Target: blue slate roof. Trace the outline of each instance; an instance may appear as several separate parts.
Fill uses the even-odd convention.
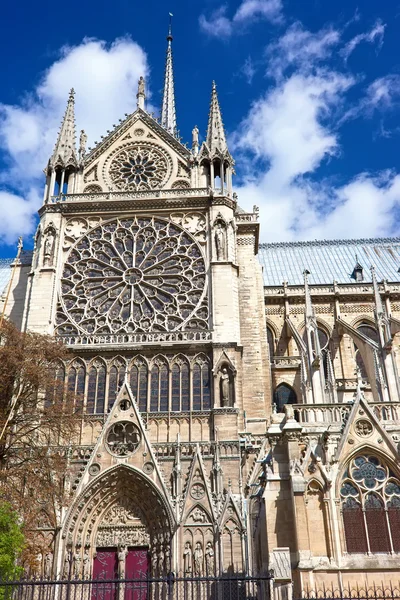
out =
[[[309,278],[309,284],[332,284],[335,279],[339,283],[355,283],[353,272],[357,262],[363,267],[363,281],[371,282],[370,266],[374,265],[378,282],[385,279],[391,282],[400,282],[400,238],[394,238],[360,239],[279,243],[261,243],[259,250],[259,259],[263,267],[264,286],[280,286],[285,279],[289,285],[302,285],[304,281],[303,272],[306,268],[310,273]]]
[[[2,295],[5,290],[9,281],[11,275],[11,271],[10,266],[14,259],[8,258],[0,258],[0,295]]]

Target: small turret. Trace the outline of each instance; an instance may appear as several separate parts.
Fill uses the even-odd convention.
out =
[[[205,166],[207,166],[207,184],[218,193],[232,195],[232,178],[234,161],[229,152],[220,109],[215,82],[213,81],[207,132],[206,139],[201,148],[199,156],[199,161]],[[220,178],[220,183],[216,183],[216,178]]]
[[[76,140],[75,111],[75,91],[71,88],[65,113],[61,125],[53,153],[49,160],[46,170],[47,179],[46,183],[44,199],[46,203],[52,196],[72,191],[76,173],[79,169],[79,161],[77,157]]]

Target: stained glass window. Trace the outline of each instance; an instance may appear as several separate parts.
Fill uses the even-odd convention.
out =
[[[345,474],[340,493],[342,500],[342,510],[347,553],[387,553],[400,551],[400,536],[399,532],[400,520],[400,482],[377,456],[370,455],[360,455],[352,460]]]
[[[284,404],[295,404],[297,401],[297,397],[295,392],[291,386],[285,383],[281,383],[276,389],[274,393],[274,403],[276,406],[278,412],[282,412]]]

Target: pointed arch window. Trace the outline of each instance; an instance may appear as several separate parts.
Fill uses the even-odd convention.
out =
[[[285,383],[281,383],[275,390],[274,395],[274,403],[276,406],[278,412],[282,412],[285,404],[297,404],[297,396],[293,388],[289,384]]]
[[[143,359],[137,359],[131,368],[130,375],[130,385],[133,393],[139,406],[139,410],[143,412],[147,412],[147,402],[148,380],[148,369],[147,365]]]
[[[105,365],[101,361],[96,361],[91,367],[89,373],[88,387],[87,404],[87,412],[90,414],[97,413],[99,414],[104,413],[105,405],[106,371]]]
[[[86,372],[85,365],[80,362],[76,362],[69,368],[68,375],[68,389],[69,393],[75,396],[75,405],[78,409],[82,409],[85,389],[85,382]]]
[[[275,337],[270,327],[267,326],[267,337],[269,354],[270,362],[272,363],[275,352]]]
[[[123,384],[125,378],[126,368],[125,363],[119,362],[110,367],[109,380],[108,403],[108,411],[112,408],[115,402],[117,395]]]
[[[51,374],[51,378],[52,380],[49,385],[45,397],[44,404],[46,408],[52,405],[54,402],[59,403],[63,401],[64,393],[65,373],[65,369],[64,365],[60,363],[53,370]]]
[[[150,410],[156,412],[160,411],[164,412],[168,411],[169,385],[169,374],[168,365],[163,362],[159,361],[152,366],[151,371],[150,398]]]
[[[181,360],[175,363],[172,368],[171,397],[171,410],[176,411],[189,410],[190,406],[189,370],[189,365]]]
[[[378,332],[374,326],[368,322],[363,322],[357,326],[357,330],[364,335],[373,341],[379,344],[379,336]],[[360,371],[362,379],[367,380],[369,379],[365,365],[360,352],[356,344],[354,344],[356,363]]]
[[[197,361],[193,368],[193,390],[192,394],[193,400],[193,410],[209,410],[211,407],[211,400],[210,377],[209,364],[205,361]]]
[[[400,536],[399,532],[400,518],[400,482],[388,466],[383,463],[378,457],[371,455],[361,455],[353,459],[344,475],[340,493],[342,504],[342,510],[346,549],[348,553],[381,553],[400,552]]]

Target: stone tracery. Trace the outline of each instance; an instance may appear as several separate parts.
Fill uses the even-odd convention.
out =
[[[132,144],[122,149],[113,156],[109,165],[107,174],[113,186],[122,191],[132,191],[161,188],[165,182],[170,172],[169,157],[162,149],[150,144],[142,143],[140,144]]]
[[[181,329],[208,329],[208,311],[204,304],[206,288],[205,262],[198,243],[178,225],[159,218],[143,217],[117,219],[99,225],[82,236],[69,253],[64,269],[62,284],[62,302],[65,313],[58,311],[58,334],[71,333],[71,328],[86,333],[131,333],[137,331],[173,331]],[[66,314],[74,326],[66,322]]]

